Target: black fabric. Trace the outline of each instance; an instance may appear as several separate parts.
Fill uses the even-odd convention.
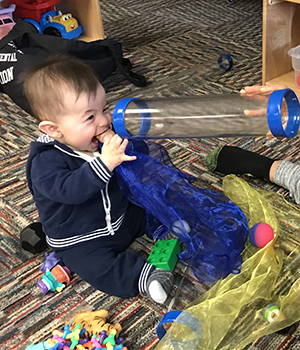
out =
[[[220,172],[226,175],[229,174],[251,174],[256,177],[261,179],[265,179],[269,180],[269,172],[274,160],[264,156],[233,146],[224,146],[218,155],[216,171]]]
[[[38,34],[32,25],[22,20],[18,20],[15,26],[5,37],[0,40],[0,76],[1,92],[5,93],[18,105],[26,111],[32,113],[29,104],[25,96],[21,85],[18,80],[19,74],[26,69],[30,68],[46,59],[50,54],[61,53],[67,53],[82,60],[92,68],[97,74],[102,82],[117,69],[126,79],[135,85],[141,87],[146,86],[147,82],[145,77],[133,72],[131,62],[127,59],[123,58],[122,45],[118,42],[112,39],[99,40],[91,42],[87,42],[79,40],[70,40],[54,36]]]

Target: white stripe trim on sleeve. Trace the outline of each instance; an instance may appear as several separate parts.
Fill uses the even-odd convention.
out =
[[[112,175],[112,173],[109,173],[106,169],[104,165],[102,164],[98,158],[94,158],[89,164],[93,170],[103,181],[108,182]]]

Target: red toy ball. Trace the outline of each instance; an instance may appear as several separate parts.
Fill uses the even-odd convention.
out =
[[[250,230],[249,237],[250,241],[255,247],[262,248],[268,244],[268,243],[274,239],[274,231],[271,226],[265,223],[256,223]]]

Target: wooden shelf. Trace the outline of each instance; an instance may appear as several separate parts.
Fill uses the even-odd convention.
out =
[[[285,1],[290,2],[300,4],[300,0],[287,0]],[[283,1],[284,1],[285,0],[283,0]]]
[[[103,26],[101,13],[99,0],[62,0],[56,4],[56,9],[60,10],[64,13],[71,13],[79,22],[83,29],[83,33],[78,39],[90,42],[96,40],[101,40],[105,38],[104,30]],[[7,0],[2,0],[0,8],[3,7],[5,8],[9,6]]]
[[[70,12],[79,22],[83,29],[83,34],[78,38],[86,41],[92,41],[101,39],[105,38],[100,7],[99,0],[61,0],[55,7],[60,10],[64,13]]]
[[[273,1],[267,0],[263,0],[263,48],[262,53],[263,57],[262,68],[262,76],[263,84],[271,83],[282,84],[286,85],[294,90],[297,90],[300,94],[300,88],[296,85],[293,71],[291,63],[291,58],[287,53],[290,48],[300,45],[300,0]]]
[[[64,13],[71,13],[79,22],[83,29],[83,34],[77,39],[88,41],[101,40],[105,38],[104,30],[103,26],[101,13],[99,0],[62,0],[56,5],[56,9],[60,10]],[[9,6],[7,0],[2,0],[1,4],[4,8]]]
[[[295,81],[295,77],[294,70],[293,70],[289,72],[270,80],[265,82],[267,84],[282,84],[295,91],[295,90],[299,90],[300,93],[300,89],[297,85]]]

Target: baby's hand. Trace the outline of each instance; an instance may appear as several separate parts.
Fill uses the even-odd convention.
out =
[[[129,156],[125,154],[125,150],[129,140],[125,139],[123,140],[121,137],[116,134],[114,136],[110,137],[106,137],[104,143],[102,147],[101,155],[101,159],[110,171],[113,171],[115,167],[119,165],[124,161],[131,161],[136,160],[136,156]]]
[[[113,130],[109,129],[108,128],[105,132],[100,135],[99,134],[98,140],[103,144],[106,142],[104,141],[111,139],[115,134],[115,132]]]

